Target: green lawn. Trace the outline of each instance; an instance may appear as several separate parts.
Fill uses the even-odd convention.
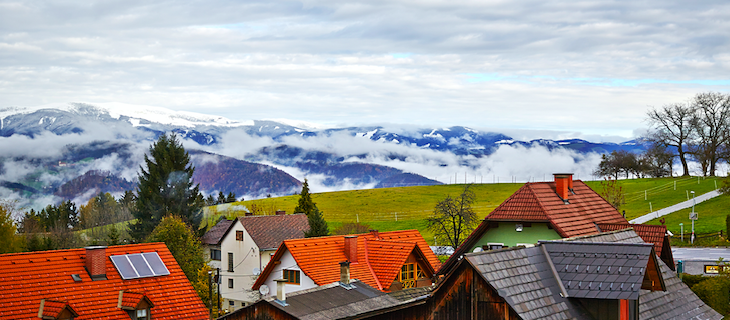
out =
[[[382,231],[410,229],[418,229],[430,244],[433,240],[433,236],[426,228],[425,218],[432,214],[435,204],[449,195],[456,196],[463,190],[464,185],[439,185],[374,189],[318,193],[313,193],[312,198],[333,230],[346,222],[359,222]],[[625,193],[626,203],[622,208],[630,219],[649,213],[651,204],[653,211],[687,200],[687,194],[692,190],[698,195],[714,190],[718,179],[713,177],[701,178],[691,177],[684,178],[634,179],[618,181]],[[244,214],[244,206],[250,210],[256,205],[267,214],[272,214],[277,210],[282,210],[292,213],[300,196],[294,195],[283,197],[252,200],[205,208],[210,227],[222,213],[230,217]],[[470,186],[477,196],[473,207],[480,218],[484,217],[524,184],[502,183],[500,184],[477,184]],[[700,204],[695,209],[701,215],[696,227],[698,233],[718,231],[725,228],[725,216],[730,213],[730,196],[723,196]],[[685,223],[685,231],[689,230],[691,223],[688,218],[688,209],[666,216],[668,229],[679,235],[679,223]],[[587,185],[600,193],[602,188],[601,181],[585,181]],[[659,221],[652,221],[654,225]]]
[[[718,178],[714,177],[701,178],[693,177],[686,178],[652,178],[621,180],[617,181],[624,191],[626,203],[621,209],[626,211],[626,218],[630,220],[659,209],[668,207],[677,203],[687,200],[687,196],[690,191],[695,191],[697,196],[716,189],[715,185],[720,186],[720,182]],[[601,181],[586,181],[586,184],[600,194],[602,189]]]
[[[444,199],[447,195],[456,196],[462,192],[464,185],[439,185],[437,186],[421,186],[330,192],[312,194],[312,198],[322,212],[327,221],[336,222],[366,222],[370,224],[377,222],[387,223],[408,220],[422,220],[431,214],[436,203]],[[484,217],[519,188],[521,184],[504,183],[502,184],[484,184],[472,185],[471,189],[475,192],[476,200],[473,206],[479,217]],[[291,196],[245,201],[232,204],[207,208],[206,216],[224,213],[228,215],[241,215],[243,206],[250,209],[254,206],[262,207],[269,214],[276,210],[284,210],[291,214],[300,196]]]

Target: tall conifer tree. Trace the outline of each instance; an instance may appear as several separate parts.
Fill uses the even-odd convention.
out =
[[[201,209],[205,202],[199,191],[199,186],[194,184],[192,177],[195,168],[190,164],[190,157],[178,140],[175,134],[166,135],[161,135],[155,143],[150,147],[149,155],[145,155],[146,170],[140,165],[139,182],[137,189],[137,200],[132,213],[137,220],[135,224],[130,225],[130,234],[135,240],[142,241],[158,225],[162,218],[169,215],[178,217],[194,230],[199,230],[202,218]]]
[[[312,200],[309,190],[308,182],[306,178],[303,184],[298,204],[294,210],[294,213],[304,213],[309,216],[311,212],[312,213],[315,208],[315,204]]]
[[[327,222],[324,219],[319,209],[315,205],[313,210],[308,216],[308,221],[310,229],[306,232],[304,234],[306,238],[312,237],[316,237],[325,236],[329,235],[329,231]]]

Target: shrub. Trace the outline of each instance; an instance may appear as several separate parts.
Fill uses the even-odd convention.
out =
[[[723,315],[728,315],[730,312],[730,278],[722,276],[718,276],[714,277],[710,277],[691,287],[692,291],[696,293],[698,297],[716,311]]]

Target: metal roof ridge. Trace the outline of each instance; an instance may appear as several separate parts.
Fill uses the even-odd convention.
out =
[[[552,240],[539,240],[537,244],[566,244],[587,245],[591,245],[614,246],[622,246],[626,245],[635,246],[649,246],[654,247],[654,243],[648,243],[644,242],[640,243],[616,242],[592,242],[574,241]]]
[[[541,247],[541,251],[544,255],[553,275],[561,291],[560,294],[563,298],[568,298],[569,296],[566,289],[565,288],[552,260],[546,248],[542,243],[538,242],[539,246]]]

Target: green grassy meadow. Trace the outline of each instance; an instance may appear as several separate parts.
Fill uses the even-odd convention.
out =
[[[429,243],[433,243],[433,236],[426,228],[425,218],[431,215],[435,204],[449,195],[456,196],[462,192],[464,184],[404,187],[317,193],[312,193],[312,198],[322,212],[332,231],[346,222],[358,222],[382,231],[410,229],[418,229]],[[620,210],[626,210],[626,218],[630,219],[650,213],[649,202],[654,211],[687,200],[687,192],[694,191],[699,195],[715,189],[715,183],[720,184],[717,178],[711,177],[704,178],[691,177],[687,178],[634,179],[617,181],[625,193],[626,204]],[[299,195],[251,200],[205,208],[208,225],[212,226],[220,215],[225,215],[231,218],[244,214],[244,207],[251,211],[254,207],[266,214],[272,214],[279,209],[291,214],[298,203]],[[477,196],[473,208],[480,218],[484,217],[523,185],[522,183],[499,183],[495,184],[475,184],[470,187]],[[730,212],[730,196],[722,196],[697,205],[696,211],[700,212],[700,221],[697,225],[697,232],[710,232],[724,229],[725,216]],[[679,224],[684,218],[685,227],[692,224],[688,218],[688,212],[682,211],[666,216],[668,229],[679,234]],[[600,193],[602,188],[601,181],[585,181],[587,185]],[[649,223],[659,224],[658,220]]]

